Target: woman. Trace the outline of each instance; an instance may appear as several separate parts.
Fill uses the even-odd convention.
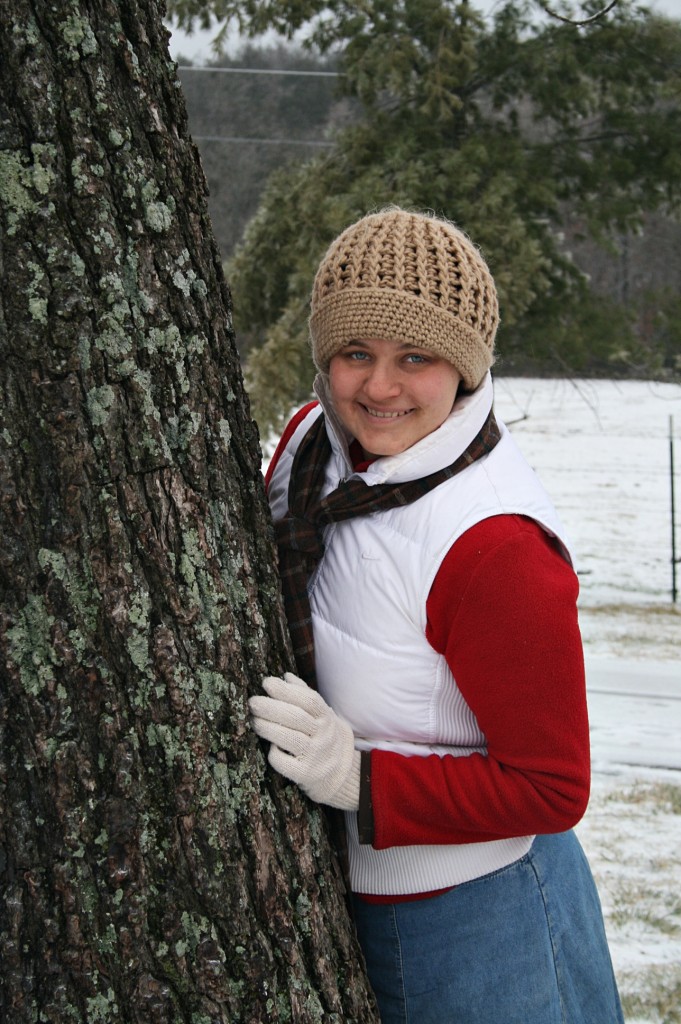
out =
[[[365,217],[342,233],[323,258],[313,287],[310,327],[318,400],[303,408],[287,427],[268,471],[268,492],[277,534],[286,607],[300,675],[264,680],[266,695],[251,699],[254,729],[270,743],[269,763],[316,801],[344,810],[357,930],[384,1024],[614,1024],[622,1020],[596,889],[572,828],[585,812],[589,789],[589,744],[582,649],[576,613],[577,584],[564,531],[549,499],[504,426],[494,419],[490,373],[498,315],[495,285],[479,252],[461,232],[444,220],[394,208]]]

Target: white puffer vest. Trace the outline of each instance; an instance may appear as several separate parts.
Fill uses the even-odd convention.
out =
[[[549,498],[502,423],[502,438],[491,453],[410,505],[333,524],[325,532],[325,554],[309,583],[319,693],[352,726],[358,749],[378,748],[416,756],[486,754],[486,742],[475,716],[460,693],[446,661],[426,640],[426,601],[439,567],[454,542],[478,521],[505,513],[531,517],[560,540],[569,559],[564,531]],[[495,871],[526,854],[533,836],[461,845],[395,847],[379,851],[358,842],[356,814],[347,814],[351,885],[355,892],[391,895],[434,891]],[[441,427],[398,456],[378,458],[362,476],[369,485],[418,479],[452,463],[480,431],[493,401],[490,375],[474,393],[458,400],[451,415]],[[275,522],[286,514],[290,471],[296,448],[322,409],[315,406],[296,429],[273,472],[268,493]],[[315,386],[325,410],[332,454],[327,467],[325,494],[354,473],[347,449],[347,439],[329,404],[323,380]]]

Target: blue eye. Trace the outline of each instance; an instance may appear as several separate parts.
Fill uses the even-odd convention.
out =
[[[355,350],[347,353],[346,354],[349,359],[353,361],[364,361],[369,358],[369,354],[367,352],[360,350]]]
[[[409,353],[406,357],[406,361],[417,365],[424,364],[428,362],[427,358],[420,354],[416,353]]]

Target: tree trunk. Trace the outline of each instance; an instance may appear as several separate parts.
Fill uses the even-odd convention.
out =
[[[161,20],[163,9],[155,0],[0,0],[0,289],[0,1020],[56,1024],[377,1021],[345,906],[343,886],[320,812],[273,776],[247,723],[247,694],[258,689],[262,674],[290,665],[254,424],[245,398],[231,331],[228,295],[206,211],[205,186]]]

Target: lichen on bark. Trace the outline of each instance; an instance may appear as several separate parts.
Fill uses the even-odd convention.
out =
[[[273,777],[247,721],[247,698],[264,674],[290,664],[259,462],[258,438],[243,389],[230,323],[230,301],[206,211],[206,188],[167,47],[161,6],[152,0],[72,0],[58,5],[0,0],[2,24],[16,26],[0,35],[0,893],[0,1017],[11,1023],[154,1022],[376,1021],[344,903],[344,890],[321,812]]]

